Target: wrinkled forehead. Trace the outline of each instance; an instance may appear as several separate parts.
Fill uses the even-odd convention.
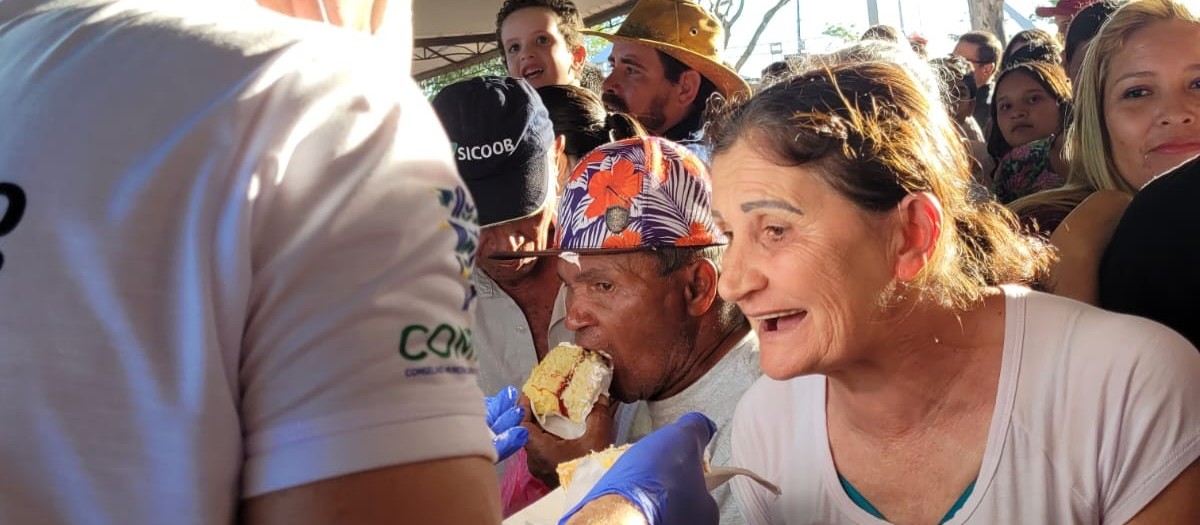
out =
[[[637,278],[657,272],[657,260],[652,251],[642,251],[600,255],[594,254],[581,255],[573,252],[566,252],[558,256],[556,262],[558,274],[565,281],[600,279],[614,280],[621,278]]]

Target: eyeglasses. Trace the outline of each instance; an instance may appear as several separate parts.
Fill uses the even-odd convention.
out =
[[[977,66],[981,66],[990,64],[992,62],[983,61],[979,61],[960,55],[956,55],[952,54],[948,56],[954,57],[958,57],[963,59]]]

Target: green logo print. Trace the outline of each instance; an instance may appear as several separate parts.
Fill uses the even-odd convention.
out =
[[[470,360],[475,358],[472,345],[471,332],[469,328],[459,328],[443,323],[432,329],[424,325],[418,324],[409,325],[402,332],[399,348],[400,355],[410,361],[421,361],[432,355],[443,358],[455,357]]]

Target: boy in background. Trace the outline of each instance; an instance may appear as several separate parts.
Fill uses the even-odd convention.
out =
[[[587,54],[583,42],[583,22],[578,10],[570,0],[506,0],[497,16],[497,36],[502,58],[506,65],[510,77],[524,79],[535,88],[551,85],[572,85],[579,86]]]

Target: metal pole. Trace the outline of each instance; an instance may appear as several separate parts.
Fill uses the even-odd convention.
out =
[[[868,14],[869,22],[869,26],[874,26],[879,24],[879,16],[878,11],[877,0],[867,0]]]
[[[797,46],[796,53],[800,54],[804,52],[804,43],[802,35],[801,25],[800,8],[801,0],[796,0],[796,26]]]

